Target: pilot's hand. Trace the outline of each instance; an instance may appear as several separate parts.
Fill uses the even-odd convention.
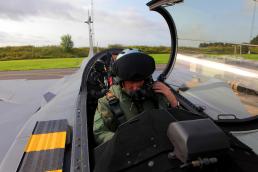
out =
[[[153,88],[154,92],[163,94],[167,99],[172,107],[177,107],[178,103],[175,96],[172,92],[168,86],[161,82],[157,81],[153,84]]]

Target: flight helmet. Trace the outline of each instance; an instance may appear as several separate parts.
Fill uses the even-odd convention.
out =
[[[155,63],[154,59],[150,56],[142,52],[137,49],[126,49],[124,50],[118,54],[117,58],[112,67],[112,73],[119,78],[120,81],[137,81],[144,80],[150,77],[155,70]]]

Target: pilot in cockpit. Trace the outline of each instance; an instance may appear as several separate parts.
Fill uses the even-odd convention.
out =
[[[177,107],[178,103],[175,96],[171,91],[169,87],[163,83],[158,81],[154,82],[152,78],[152,75],[155,70],[155,63],[154,59],[150,56],[136,49],[126,49],[121,52],[112,66],[112,70],[113,74],[115,74],[119,81],[118,85],[112,85],[106,95],[98,100],[98,105],[95,113],[94,120],[94,136],[97,143],[98,144],[104,143],[112,138],[119,125],[123,123],[144,111],[144,110],[149,109],[157,108],[162,109],[170,107]]]

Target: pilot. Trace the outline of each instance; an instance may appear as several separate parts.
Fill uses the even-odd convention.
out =
[[[108,82],[109,86],[111,86],[116,83],[116,81],[112,73],[112,67],[114,63],[115,62],[118,55],[118,52],[114,51],[116,52],[112,52],[111,54],[111,58],[109,68],[110,70],[108,72]]]
[[[94,128],[93,130],[95,139],[98,144],[104,143],[112,138],[118,126],[123,123],[140,113],[147,109],[151,109],[156,108],[164,109],[170,107],[177,107],[178,103],[174,95],[171,91],[169,87],[163,83],[158,81],[154,82],[153,83],[152,74],[155,70],[155,63],[154,59],[150,56],[146,54],[135,49],[126,49],[119,54],[115,62],[112,67],[112,72],[116,75],[119,80],[119,84],[115,85],[112,85],[106,95],[98,100],[98,105],[95,113],[94,120]]]

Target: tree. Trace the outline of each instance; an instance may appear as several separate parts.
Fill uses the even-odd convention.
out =
[[[207,43],[200,43],[199,46],[199,48],[204,48],[209,46],[209,44]]]
[[[61,43],[60,44],[64,51],[66,52],[70,52],[72,49],[74,45],[74,43],[73,43],[71,35],[67,34],[62,36],[61,37]]]
[[[250,44],[253,44],[258,45],[258,35],[250,41]]]
[[[108,48],[123,48],[125,47],[121,44],[112,44],[108,45]]]

